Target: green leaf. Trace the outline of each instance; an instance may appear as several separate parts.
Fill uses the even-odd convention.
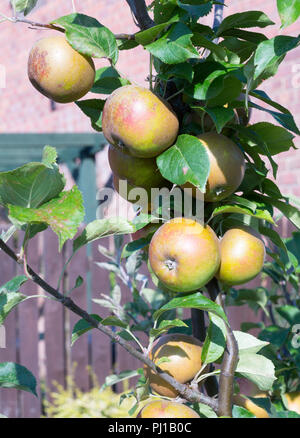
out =
[[[138,47],[139,44],[134,40],[133,39],[127,40],[128,39],[124,40],[117,39],[118,48],[120,51],[123,50],[130,50],[136,47]]]
[[[288,150],[291,148],[295,148],[293,141],[294,136],[285,129],[267,122],[261,122],[255,124],[251,126],[251,129],[257,133],[263,140],[267,145],[269,150],[272,155],[276,155],[280,153]]]
[[[221,77],[215,81],[223,81],[222,87],[222,91],[215,96],[208,98],[207,105],[211,107],[219,106],[223,106],[238,98],[240,96],[243,86],[242,82],[232,74],[228,74],[223,78]]]
[[[177,21],[179,21],[179,17],[176,15],[172,16],[167,22],[161,23],[148,29],[138,32],[135,35],[135,40],[140,44],[144,46],[146,46],[151,43],[171,24]]]
[[[256,323],[248,322],[245,322],[241,323],[241,330],[245,332],[249,332],[247,331],[254,329],[258,329],[262,330],[264,327],[264,323],[262,322]]]
[[[79,275],[76,279],[74,288],[79,288],[84,282],[83,278],[80,276]]]
[[[100,23],[94,18],[81,14],[73,13],[53,21],[52,23],[62,26],[66,32],[66,37],[68,41],[74,49],[83,54],[91,57],[102,58],[107,58],[111,60],[113,64],[116,64],[118,57],[118,48],[115,36],[111,31]]]
[[[285,244],[278,233],[274,230],[271,228],[263,226],[260,222],[259,227],[259,229],[260,233],[269,238],[274,244],[280,248],[286,253],[287,253],[287,249]]]
[[[209,312],[209,317],[210,321],[205,341],[203,345],[201,357],[203,363],[211,363],[216,361],[223,355],[226,345],[226,327],[224,321],[219,317]]]
[[[150,336],[154,338],[161,335],[162,333],[166,332],[170,329],[176,327],[189,327],[184,322],[178,319],[174,319],[176,320],[164,320],[160,323],[158,328],[156,329],[151,329],[150,332]]]
[[[189,63],[185,62],[185,63],[173,65],[165,65],[163,69],[159,72],[159,77],[163,79],[163,80],[167,80],[172,77],[184,79],[191,83],[193,82],[193,75],[194,77],[193,66]]]
[[[284,305],[282,306],[276,307],[276,312],[277,312],[287,321],[288,321],[291,326],[295,324],[299,324],[300,322],[300,310],[296,307],[289,305]]]
[[[233,331],[233,333],[238,344],[240,358],[242,354],[252,354],[256,353],[261,350],[261,349],[267,345],[269,345],[269,342],[262,341],[258,339],[252,335],[239,331]]]
[[[260,390],[266,391],[271,389],[274,381],[276,380],[275,373],[274,375],[275,369],[274,364],[268,359],[264,356],[252,353],[245,353],[240,356],[238,364],[237,363],[236,373],[245,378],[251,381],[258,386]]]
[[[232,412],[233,419],[234,418],[256,418],[254,414],[249,411],[245,408],[241,407],[242,406],[233,405]]]
[[[150,44],[145,46],[148,51],[156,57],[162,61],[167,64],[175,64],[182,63],[186,61],[191,58],[199,58],[199,55],[196,49],[191,42],[191,38],[193,34],[191,30],[183,23],[177,23],[172,25],[170,29],[160,38],[156,41]]]
[[[236,306],[256,304],[262,308],[266,313],[266,306],[268,302],[268,296],[265,289],[263,287],[259,287],[255,289],[231,289],[231,296],[227,296],[226,301],[227,305]]]
[[[254,217],[261,220],[265,220],[270,223],[273,224],[275,223],[269,211],[267,210],[263,210],[257,209],[254,213],[250,210],[244,207],[232,204],[230,205],[223,205],[215,208],[212,214],[212,218],[220,214],[237,213],[246,215]]]
[[[193,136],[183,134],[179,136],[175,144],[157,157],[157,164],[160,171],[163,176],[170,181],[175,184],[181,185],[187,182],[191,183],[205,193],[205,188],[210,168],[210,163],[208,155],[205,148],[202,144],[200,140]]]
[[[43,150],[42,163],[46,165],[47,167],[52,168],[52,166],[56,163],[57,159],[57,152],[55,148],[50,146],[45,146]]]
[[[18,292],[7,292],[1,288],[0,295],[0,326],[2,325],[8,315],[16,306],[27,298],[26,296]]]
[[[280,35],[259,44],[256,51],[254,58],[254,63],[255,69],[254,76],[254,80],[258,78],[266,69],[276,65],[279,60],[289,51],[297,47],[300,41],[300,37],[293,37]]]
[[[220,59],[225,60],[226,56],[226,52],[224,48],[219,45],[214,43],[208,39],[204,36],[198,33],[194,33],[192,40],[193,44],[198,47],[203,47],[211,51],[211,52],[216,54]]]
[[[71,190],[62,192],[59,196],[38,208],[26,208],[14,205],[9,205],[9,215],[21,223],[47,223],[57,235],[59,240],[59,249],[61,249],[65,241],[74,237],[77,232],[79,226],[82,222],[84,218],[84,211],[82,195],[78,188],[75,185]]]
[[[238,56],[241,63],[245,62],[252,54],[256,49],[257,45],[255,43],[247,41],[239,40],[238,38],[232,37],[227,37],[218,45],[225,48]]]
[[[291,148],[295,148],[293,141],[294,136],[284,128],[274,125],[268,122],[260,122],[245,128],[245,134],[247,129],[249,134],[250,131],[259,137],[252,137],[252,139],[249,138],[248,144],[253,147],[256,147],[259,153],[265,155],[269,152],[272,156],[288,150]],[[264,142],[267,147],[266,152],[261,147],[259,150],[260,142]]]
[[[279,327],[274,325],[270,325],[262,330],[259,334],[259,337],[261,340],[269,342],[271,346],[275,347],[280,348],[283,346],[286,341],[290,331],[290,329],[287,329]]]
[[[300,418],[300,415],[298,413],[291,411],[283,411],[281,412],[275,412],[277,413],[272,416],[275,418]]]
[[[24,275],[20,275],[15,277],[11,280],[4,284],[5,285],[0,286],[0,292],[6,291],[7,292],[18,292],[20,288],[28,279],[29,278]]]
[[[248,96],[251,90],[255,89],[263,83],[263,81],[275,75],[281,62],[283,61],[284,55],[275,60],[273,64],[270,65],[254,80],[255,68],[254,60],[255,56],[255,52],[244,66],[243,71],[244,76],[247,80],[246,95],[247,96],[246,103],[248,100]]]
[[[237,13],[229,16],[224,19],[219,27],[218,32],[217,30],[217,35],[221,36],[223,32],[229,29],[234,29],[238,28],[245,29],[243,28],[258,27],[263,28],[267,26],[275,24],[275,23],[271,21],[267,15],[260,11],[246,11],[248,12]]]
[[[26,391],[31,393],[37,396],[36,389],[36,380],[32,373],[26,368],[16,363],[10,362],[0,363],[0,387],[5,388],[13,388]]]
[[[244,149],[253,159],[255,166],[266,176],[267,173],[264,161],[262,161],[259,155],[260,154],[267,156],[269,160],[272,167],[273,173],[274,178],[276,178],[278,168],[277,164],[272,157],[272,153],[269,149],[268,145],[261,136],[257,132],[252,129],[252,126],[248,125],[247,127],[240,125],[235,125],[234,128],[238,133],[238,137]]]
[[[59,195],[65,185],[65,181],[64,177],[59,171],[58,165],[54,164],[51,167],[49,161],[47,164],[41,163],[36,163],[32,162],[25,165],[14,170],[6,172],[0,172],[0,200],[5,205],[12,204],[17,206],[35,208],[52,199]]]
[[[211,1],[204,3],[200,4],[196,4],[192,0],[180,1],[178,0],[177,3],[180,8],[187,12],[189,16],[196,20],[209,14],[212,10],[213,5],[213,1]]]
[[[205,107],[206,108],[198,107],[200,108],[204,111],[209,114],[215,125],[218,133],[222,133],[221,132],[223,128],[234,116],[235,115],[233,109],[228,108],[224,108],[223,106],[219,107],[215,107],[213,108]]]
[[[285,128],[299,135],[299,131],[297,126],[295,123],[293,116],[290,114],[285,114],[273,111],[268,109],[264,107],[262,107],[252,102],[249,102],[249,106],[258,110],[266,112],[272,116],[277,122]]]
[[[140,375],[141,373],[140,369],[136,370],[129,370],[123,371],[119,374],[118,375],[114,374],[107,376],[105,380],[105,383],[101,386],[100,391],[102,391],[109,386],[115,385],[116,384],[120,382]]]
[[[273,101],[263,90],[253,90],[250,94],[249,92],[250,95],[266,103],[271,106],[272,106],[279,111],[285,114],[288,114],[292,116],[291,112],[286,108],[277,102]]]
[[[287,239],[285,239],[285,243],[287,248],[296,258],[298,262],[299,265],[300,263],[300,233],[298,232],[293,232],[291,237],[290,237]]]
[[[216,414],[212,408],[204,404],[200,403],[196,405],[197,410],[200,414],[201,417],[208,418],[218,418],[217,414]]]
[[[147,288],[143,288],[140,293],[143,298],[151,305],[151,309],[153,310],[157,310],[158,309],[165,303],[166,299],[164,292],[159,289],[154,290],[154,289]]]
[[[229,29],[223,32],[222,33],[223,38],[224,37],[228,36],[235,37],[239,39],[251,42],[257,45],[261,42],[267,40],[267,38],[264,34],[250,31],[247,31],[239,29]]]
[[[102,114],[105,102],[104,100],[96,99],[86,99],[88,100],[83,100],[75,102],[78,107],[83,111],[83,113],[91,119],[91,124],[94,129],[98,131],[102,131]]]
[[[283,213],[299,230],[300,228],[300,211],[295,207],[287,203],[285,203],[274,198],[265,197],[259,196],[262,198],[267,202],[271,204]]]
[[[114,68],[110,66],[111,67],[104,67],[97,70],[93,87],[92,86],[91,92],[101,94],[110,94],[116,89],[121,87],[125,85],[130,85],[130,81],[128,79],[122,78],[118,72]]]
[[[187,295],[178,296],[174,298],[154,313],[153,318],[157,319],[166,311],[178,308],[193,308],[208,311],[213,313],[223,319],[227,324],[227,318],[221,306],[220,306],[204,296],[199,292],[198,292]]]
[[[80,236],[75,239],[73,245],[73,252],[75,252],[80,248],[85,245],[101,238],[116,234],[129,234],[135,232],[136,230],[133,224],[124,219],[120,217],[112,217],[112,218],[96,220],[88,224]]]
[[[296,21],[299,18],[300,14],[300,1],[298,0],[277,0],[277,7],[278,11],[282,24],[282,28],[284,28],[290,25]]]
[[[72,332],[71,344],[73,347],[73,345],[81,335],[91,330],[95,327],[88,322],[84,319],[80,319],[74,326]],[[102,318],[96,314],[91,314],[90,316],[94,318],[96,320],[100,322],[102,321]]]
[[[167,22],[167,21],[173,17],[174,16],[179,14],[176,13],[180,10],[177,6],[177,0],[156,0],[154,6],[154,11],[153,9],[155,23],[159,24]]]
[[[11,0],[11,2],[17,13],[18,12],[23,12],[25,17],[27,15],[34,9],[34,8],[36,5],[38,1],[39,0]]]
[[[186,87],[185,91],[188,95],[196,100],[205,100],[210,99],[216,96],[221,93],[224,87],[224,78],[228,72],[223,65],[219,63],[207,61],[196,66],[194,70],[194,79],[193,84]]]
[[[124,246],[122,251],[121,258],[126,258],[130,257],[133,253],[142,249],[148,246],[151,240],[153,233],[151,234],[144,238],[144,237],[130,242]]]
[[[103,325],[114,326],[123,328],[127,328],[128,324],[121,320],[115,316],[109,316],[102,320],[101,323]]]

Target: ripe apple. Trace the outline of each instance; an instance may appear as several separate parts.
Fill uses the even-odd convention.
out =
[[[249,227],[242,224],[241,226],[227,230],[220,242],[221,260],[220,268],[217,277],[219,280],[228,285],[240,285],[248,282],[259,274],[263,267],[265,256],[265,247],[262,238],[256,231]]]
[[[151,360],[167,373],[175,378],[179,383],[186,383],[193,379],[202,366],[201,355],[202,349],[202,345],[200,341],[192,336],[181,334],[167,334],[157,339],[154,343],[149,355]],[[149,383],[152,390],[159,395],[173,398],[178,395],[177,391],[149,368],[145,365],[144,370],[145,377],[149,379]],[[170,360],[167,362],[158,363],[162,357],[166,357]]]
[[[162,176],[157,166],[155,158],[141,158],[130,155],[126,148],[120,148],[110,145],[108,152],[109,163],[112,171],[119,179],[128,181],[128,183],[136,187],[143,187],[147,189],[165,187],[170,186],[171,183]]]
[[[186,218],[175,218],[162,225],[155,233],[150,243],[149,252],[149,261],[154,273],[165,286],[172,291],[177,292],[190,292],[201,288],[211,280],[218,270],[220,263],[220,256],[219,241],[213,230],[208,226],[203,226],[194,220]]]
[[[55,36],[43,38],[37,41],[32,48],[28,60],[28,75],[29,79],[35,88],[42,94],[56,102],[63,103],[73,102],[81,98],[90,90],[93,85],[95,77],[95,68],[93,60],[89,57],[85,56],[74,50],[64,37]]]
[[[150,214],[153,208],[151,201],[151,187],[149,188],[137,187],[133,185],[126,180],[120,180],[117,175],[113,175],[113,184],[115,189],[120,196],[124,199],[129,202],[137,205],[141,207],[143,211]],[[138,191],[134,190],[138,188]]]
[[[206,187],[206,192],[203,199],[207,202],[216,202],[224,199],[236,191],[240,185],[244,177],[245,171],[245,161],[243,153],[233,141],[221,134],[213,133],[205,133],[197,136],[201,143],[205,148],[208,154],[210,163],[210,171]],[[202,196],[196,187],[193,197]],[[186,183],[181,187],[194,187],[191,183]]]
[[[145,405],[138,415],[139,418],[200,418],[199,414],[189,407],[181,403],[174,402],[163,400],[157,400],[149,403]]]
[[[176,115],[168,104],[161,98],[146,88],[134,85],[126,85],[114,91],[107,99],[103,110],[102,123],[103,133],[110,144],[126,147],[133,156],[144,158],[150,158],[158,155],[174,143],[178,135],[179,123]]]

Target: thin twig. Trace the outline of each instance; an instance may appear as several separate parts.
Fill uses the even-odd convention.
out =
[[[0,13],[0,17],[2,17],[2,20],[0,20],[0,23],[5,21],[9,21],[15,23],[23,23],[27,24],[32,27],[30,28],[42,28],[54,30],[64,33],[65,29],[62,28],[53,24],[46,24],[32,21],[24,18],[16,17],[8,17]],[[121,40],[134,40],[135,38],[135,34],[130,34],[123,33],[119,34],[115,34],[115,38]]]
[[[135,34],[128,34],[122,33],[120,34],[115,34],[115,38],[121,40],[135,40]]]
[[[54,30],[61,31],[59,32],[64,32],[66,31],[62,28],[58,26],[51,24],[44,24],[32,21],[24,18],[16,17],[7,17],[2,14],[0,14],[5,20],[15,23],[24,23],[34,27],[40,27],[49,29]]]
[[[108,336],[120,345],[133,356],[149,367],[153,371],[158,374],[161,378],[172,386],[183,398],[192,403],[202,403],[206,404],[216,411],[217,409],[217,401],[200,393],[200,392],[193,390],[187,385],[179,383],[171,376],[155,365],[149,358],[149,357],[140,352],[129,343],[122,338],[109,327],[105,326],[100,323],[83,309],[78,306],[72,299],[63,295],[35,273],[31,267],[27,265],[27,270],[34,282],[67,308],[86,321],[92,326]],[[12,249],[6,245],[2,239],[0,239],[0,247],[7,255],[18,263],[20,263],[19,259]]]

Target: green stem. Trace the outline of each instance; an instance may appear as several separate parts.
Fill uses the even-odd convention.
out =
[[[183,92],[184,90],[184,88],[183,88],[179,90],[175,93],[167,98],[166,101],[168,101],[172,99]]]

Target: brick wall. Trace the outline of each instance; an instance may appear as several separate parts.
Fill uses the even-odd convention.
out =
[[[27,58],[34,41],[52,32],[45,30],[30,30],[26,24],[1,23],[0,28],[0,65],[4,66],[6,71],[6,88],[0,90],[0,132],[78,132],[91,131],[89,121],[74,104],[58,105],[56,111],[51,111],[49,101],[34,90],[27,78]],[[289,109],[295,115],[296,123],[300,124],[300,108],[299,104],[300,90],[300,47],[290,53],[279,69],[279,73],[276,79],[264,82],[263,89],[273,98]],[[94,16],[102,23],[117,33],[123,32],[132,33],[136,31],[126,0],[77,0],[76,4],[79,12]],[[278,180],[284,193],[291,193],[300,196],[300,157],[297,151],[290,151],[280,155]],[[141,47],[130,51],[121,53],[118,65],[118,69],[130,79],[144,86],[148,67],[148,55]],[[276,7],[276,0],[266,0],[262,2],[258,0],[228,0],[225,15],[250,9],[263,9],[277,25],[263,30],[266,35],[270,37],[279,32],[279,19]],[[71,1],[43,0],[30,17],[34,21],[46,23],[60,16],[71,12]],[[300,21],[281,33],[295,36],[300,33]],[[2,0],[0,11],[8,16],[11,12],[8,0]],[[256,111],[251,121],[272,120],[260,111]],[[96,67],[105,65],[107,61],[101,60],[96,60]],[[211,16],[204,21],[213,21]],[[300,145],[298,137],[296,144]]]

